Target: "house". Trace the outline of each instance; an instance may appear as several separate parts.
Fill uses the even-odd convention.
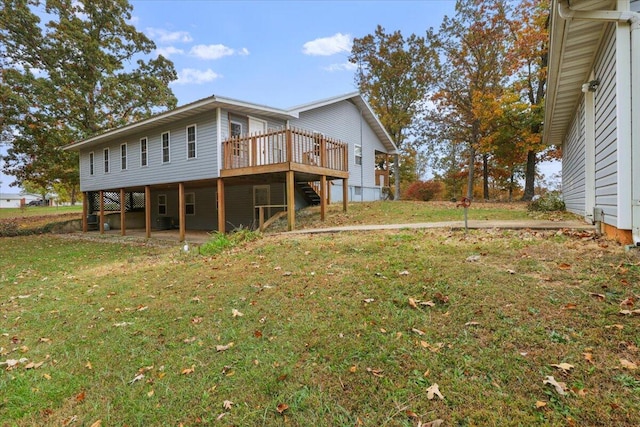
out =
[[[40,198],[39,196],[28,194],[18,194],[0,193],[0,208],[21,208],[27,206],[31,202],[39,200]]]
[[[109,131],[69,145],[63,149],[79,152],[81,190],[84,194],[84,230],[94,223],[103,233],[105,224],[124,233],[127,228],[144,228],[148,237],[152,229],[179,228],[182,241],[186,230],[215,230],[228,231],[238,227],[262,226],[272,217],[287,215],[289,229],[295,228],[295,210],[313,204],[320,204],[320,215],[324,219],[327,202],[342,202],[345,210],[348,201],[379,200],[382,196],[382,187],[388,186],[387,156],[396,154],[396,147],[370,107],[359,93],[351,93],[284,110],[223,97],[211,96],[126,126]]]
[[[603,232],[625,244],[640,244],[640,0],[589,0],[581,1],[553,0],[551,11],[547,98],[543,139],[546,143],[561,145],[563,150],[562,173],[562,188],[567,209],[599,225]]]

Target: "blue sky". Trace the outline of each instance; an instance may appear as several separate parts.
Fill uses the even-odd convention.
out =
[[[179,79],[171,85],[180,105],[214,94],[283,108],[354,91],[354,68],[347,60],[354,37],[361,37],[373,32],[379,23],[389,32],[399,30],[406,36],[412,33],[424,34],[429,27],[439,27],[444,14],[453,15],[455,4],[454,0],[408,1],[186,1],[133,0],[133,20],[137,28],[149,36],[158,45],[158,51],[173,60]]]

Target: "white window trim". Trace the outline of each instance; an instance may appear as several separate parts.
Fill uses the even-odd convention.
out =
[[[104,150],[103,148],[103,170],[105,174],[111,173],[110,172],[111,168],[110,155],[110,150],[109,148],[105,148]]]
[[[186,156],[187,160],[190,160],[197,159],[197,128],[197,124],[191,124],[193,125],[188,125],[186,128]],[[194,155],[193,157],[189,157],[189,128],[190,128],[193,127],[194,129]]]
[[[127,143],[124,143],[120,145],[120,162],[121,170],[127,170],[128,168],[128,150]],[[124,157],[123,154],[123,146],[125,151],[124,152]]]
[[[170,139],[171,141],[170,131],[166,131],[161,134],[160,142],[161,150],[161,163],[163,164],[167,164],[171,162],[170,146],[171,144]],[[164,162],[164,138],[163,140],[164,135],[167,135],[167,144],[168,160]]]
[[[165,216],[167,215],[168,209],[168,199],[166,194],[158,194],[158,215]],[[160,208],[162,206],[164,206],[165,213],[161,213]],[[164,198],[164,204],[160,203],[161,198]]]
[[[360,166],[362,166],[363,158],[363,152],[362,145],[358,144],[355,144],[354,149],[354,164]],[[358,153],[358,148],[359,146],[360,155],[356,154]],[[358,158],[360,159],[360,163],[358,163]]]
[[[188,216],[195,216],[196,214],[196,199],[194,191],[189,193],[185,193],[185,214]],[[190,204],[187,202],[187,200],[189,196],[192,196],[193,198],[193,203],[191,203],[192,206],[193,204],[193,213],[187,213],[186,206]]]
[[[95,155],[93,151],[91,151],[88,156],[89,162],[89,176],[94,176],[95,174]]]
[[[149,165],[149,141],[148,137],[142,137],[144,138],[140,138],[140,167],[148,167]],[[144,156],[146,159],[146,164],[142,165],[143,156],[142,143],[143,139],[145,142],[145,147]]]

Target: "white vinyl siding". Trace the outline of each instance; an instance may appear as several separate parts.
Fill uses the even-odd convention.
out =
[[[170,132],[165,132],[161,134],[161,149],[162,163],[169,163],[170,161]]]
[[[578,113],[574,118],[570,126],[563,148],[563,162],[562,183],[563,197],[567,210],[578,215],[584,215],[585,211],[585,137],[584,114],[584,99],[580,106]]]
[[[187,152],[187,159],[193,159],[197,157],[197,136],[196,125],[191,125],[186,128]]]

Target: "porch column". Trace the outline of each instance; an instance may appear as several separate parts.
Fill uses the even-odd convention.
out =
[[[82,211],[82,232],[85,233],[88,231],[88,192],[83,192]]]
[[[99,230],[100,234],[104,234],[105,230],[104,229],[104,222],[105,218],[104,211],[104,191],[100,189],[99,194]]]
[[[148,184],[145,188],[145,232],[146,238],[150,238],[151,236],[151,192],[150,187]]]
[[[348,179],[344,178],[342,183],[343,189],[343,212],[347,212],[348,200]]]
[[[225,205],[224,182],[222,178],[218,178],[217,183],[217,198],[218,212],[217,210],[218,216],[218,232],[224,234],[226,231]]]
[[[327,197],[326,199],[327,187],[327,180],[325,175],[321,175],[320,186],[320,197],[321,201],[320,206],[320,214],[321,222],[325,220],[326,213]]]
[[[126,210],[125,191],[122,187],[120,190],[120,223],[121,235],[124,236],[126,235],[125,216]]]
[[[186,230],[185,221],[186,216],[185,213],[185,200],[184,183],[180,182],[178,186],[179,196],[179,238],[180,242],[185,241],[185,228]]]
[[[291,231],[295,229],[295,180],[294,171],[286,171],[286,186],[287,208],[288,226],[288,230]]]
[[[399,158],[399,154],[395,154],[394,157],[394,177],[395,183],[394,200],[400,200],[400,179]]]

